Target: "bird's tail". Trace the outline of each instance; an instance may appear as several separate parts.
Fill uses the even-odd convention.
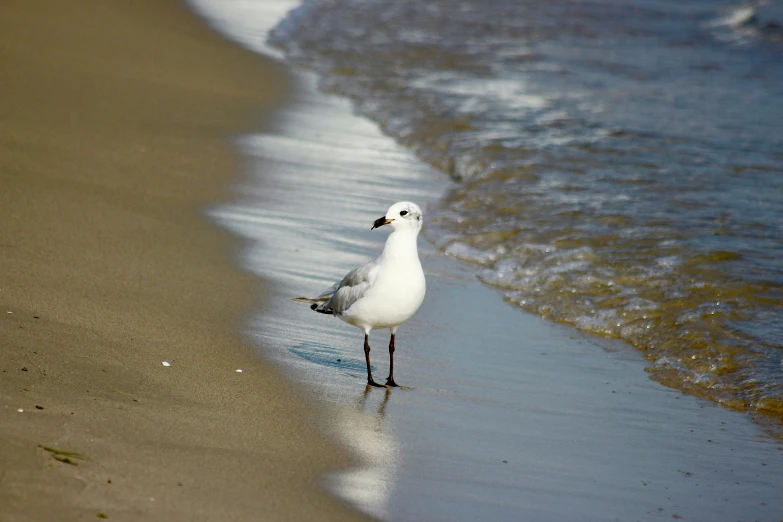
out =
[[[310,308],[315,311],[320,313],[329,315],[333,315],[333,310],[324,308],[324,304],[330,299],[318,298],[296,297],[291,300],[298,302],[302,302],[311,303]]]

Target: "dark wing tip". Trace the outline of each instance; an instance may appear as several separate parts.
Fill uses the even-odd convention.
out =
[[[329,315],[333,315],[334,313],[332,309],[319,308],[319,306],[323,306],[317,303],[313,303],[310,307],[311,309],[319,313]]]

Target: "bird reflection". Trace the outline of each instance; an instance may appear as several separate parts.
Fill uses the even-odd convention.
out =
[[[385,388],[384,396],[380,401],[373,416],[375,421],[375,430],[380,432],[383,428],[383,422],[387,405],[391,396],[391,388]],[[378,389],[368,384],[364,390],[358,401],[358,409],[363,412],[370,414],[367,404],[371,390],[376,390]]]
[[[387,388],[382,395],[378,388],[368,384],[363,391],[357,393],[353,402],[346,408],[339,408],[334,411],[345,414],[337,422],[345,428],[338,432],[345,434],[344,443],[359,456],[360,465],[338,474],[335,488],[338,493],[378,519],[389,520],[388,501],[397,476],[399,450],[397,442],[392,435],[384,426],[387,405],[392,394],[391,390]]]

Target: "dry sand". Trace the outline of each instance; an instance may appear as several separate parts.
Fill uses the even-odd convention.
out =
[[[0,21],[0,226],[0,520],[90,520],[103,515],[112,520],[350,520],[362,517],[319,490],[318,473],[347,464],[345,455],[311,430],[312,411],[292,397],[292,387],[256,359],[237,333],[243,316],[263,289],[255,279],[234,269],[230,260],[238,242],[202,219],[199,209],[225,195],[225,187],[238,170],[223,136],[238,131],[255,109],[279,101],[285,87],[281,70],[220,40],[176,2],[18,1],[5,3]],[[58,460],[41,446],[76,452],[73,465]]]

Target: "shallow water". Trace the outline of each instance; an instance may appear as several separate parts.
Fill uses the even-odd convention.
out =
[[[475,266],[455,261],[422,237],[419,245],[429,291],[421,310],[398,331],[395,373],[404,390],[365,389],[361,331],[330,317],[316,314],[290,297],[321,291],[351,268],[377,254],[386,238],[384,229],[369,231],[369,225],[393,200],[411,199],[425,206],[425,221],[448,189],[459,187],[380,133],[371,121],[352,115],[349,101],[317,92],[312,74],[292,73],[290,102],[268,118],[264,131],[238,138],[235,145],[245,158],[245,180],[235,188],[237,200],[211,209],[210,216],[247,240],[239,256],[245,268],[263,277],[269,290],[265,304],[248,324],[247,334],[259,342],[260,353],[277,364],[320,411],[311,423],[350,448],[362,465],[330,474],[326,483],[331,490],[364,511],[384,520],[643,520],[700,519],[776,520],[783,507],[778,488],[783,476],[782,446],[742,416],[658,385],[645,377],[642,354],[617,341],[591,339],[502,302],[500,294],[475,279]],[[251,49],[262,49],[264,24],[248,0],[197,0],[203,16]],[[385,376],[387,332],[372,332],[374,370]]]
[[[360,111],[427,162],[459,181],[439,203],[424,233],[445,252],[475,265],[481,280],[502,290],[507,300],[531,312],[602,336],[621,339],[643,351],[654,364],[649,370],[658,381],[736,408],[783,417],[783,208],[783,29],[783,5],[773,1],[751,8],[733,1],[668,0],[508,2],[504,0],[428,1],[307,0],[275,28],[270,42],[284,51],[287,59],[320,73],[324,89],[352,98]]]
[[[359,457],[360,466],[328,475],[328,489],[380,520],[454,521],[657,520],[715,518],[716,514],[738,520],[773,520],[783,508],[778,490],[783,474],[782,446],[741,416],[657,385],[644,376],[642,356],[624,345],[604,346],[503,303],[500,295],[475,280],[472,268],[444,255],[423,238],[418,245],[429,287],[423,308],[397,332],[396,378],[405,388],[391,390],[366,387],[361,331],[332,317],[316,314],[290,297],[319,291],[381,249],[387,231],[369,229],[370,222],[399,194],[430,207],[448,186],[445,180],[381,134],[371,122],[351,115],[349,103],[317,93],[311,76],[299,77],[291,106],[282,108],[266,132],[242,137],[236,143],[246,158],[247,180],[236,188],[240,200],[211,209],[210,216],[249,241],[240,257],[245,267],[263,277],[269,286],[268,301],[249,324],[247,332],[259,345],[264,358],[274,360],[322,414],[311,422]],[[370,334],[375,375],[386,376],[388,331]]]

